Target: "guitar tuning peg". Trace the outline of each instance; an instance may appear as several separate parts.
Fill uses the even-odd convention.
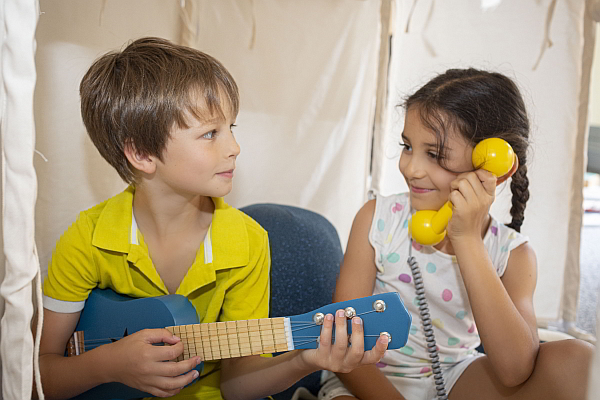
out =
[[[373,309],[377,312],[384,312],[386,309],[386,303],[382,300],[376,300],[373,304]]]
[[[356,310],[352,307],[348,307],[344,310],[345,312],[345,314],[346,318],[350,319],[356,316]]]
[[[313,317],[313,320],[316,325],[322,325],[324,321],[325,316],[323,315],[325,314],[318,312],[320,313],[316,313]]]
[[[390,333],[384,331],[380,333],[380,337],[382,335],[386,335],[388,338],[388,344],[391,343],[392,339],[392,337]]]

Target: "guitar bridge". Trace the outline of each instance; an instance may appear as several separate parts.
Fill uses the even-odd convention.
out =
[[[69,357],[79,355],[85,352],[84,339],[84,331],[75,331],[69,340],[67,346],[67,356]]]

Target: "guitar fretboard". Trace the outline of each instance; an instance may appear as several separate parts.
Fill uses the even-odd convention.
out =
[[[182,339],[184,346],[184,352],[176,361],[184,360],[199,355],[206,361],[260,354],[289,351],[294,349],[289,318],[271,318],[196,324],[173,326],[165,328]]]

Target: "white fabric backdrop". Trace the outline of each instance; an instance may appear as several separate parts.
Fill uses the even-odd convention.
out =
[[[334,223],[345,247],[353,216],[365,201],[366,183],[369,171],[372,126],[379,48],[379,17],[380,1],[314,0],[307,1],[285,0],[242,1],[236,0],[186,0],[189,31],[184,34],[185,43],[215,56],[229,69],[239,85],[241,94],[241,109],[235,133],[242,150],[238,158],[234,188],[226,200],[237,207],[259,202],[271,202],[295,205],[321,213]]]
[[[83,2],[77,0],[43,1],[37,33],[38,47],[36,58],[38,73],[34,110],[37,129],[37,148],[46,157],[35,157],[40,192],[36,208],[36,238],[44,268],[57,239],[80,211],[105,199],[125,187],[114,171],[101,159],[84,132],[79,113],[78,84],[87,67],[100,54],[119,47],[128,40],[148,34],[176,40],[181,37],[222,60],[240,84],[242,99],[237,135],[243,148],[234,191],[228,199],[236,207],[260,201],[288,203],[319,211],[333,222],[345,243],[352,217],[364,199],[369,165],[370,133],[373,116],[379,41],[379,1],[338,0],[305,2],[265,0],[186,1],[187,30],[180,36],[179,1],[144,0],[142,13],[139,0]],[[567,257],[566,234],[572,214],[577,225],[577,205],[570,206],[570,193],[581,189],[571,182],[579,167],[568,162],[576,153],[585,107],[581,88],[585,83],[586,64],[582,60],[589,34],[584,31],[584,3],[578,0],[504,1],[484,13],[477,2],[417,1],[408,33],[404,33],[412,0],[394,0],[396,23],[389,85],[390,99],[386,107],[383,150],[375,155],[384,161],[374,172],[374,188],[388,193],[404,189],[395,165],[393,138],[399,131],[403,117],[393,107],[400,97],[425,82],[434,73],[450,67],[471,64],[512,74],[524,88],[535,128],[531,173],[533,195],[527,210],[524,232],[531,235],[540,260],[540,279],[535,301],[540,318],[557,318]],[[27,342],[15,386],[4,385],[3,391],[30,388],[31,344]],[[556,5],[548,31],[554,44],[543,53],[536,71],[532,70],[540,55],[550,5]],[[506,188],[493,210],[499,216],[507,214]],[[25,239],[21,256],[33,261],[35,255]],[[34,220],[24,211],[18,222],[25,228]],[[11,200],[5,189],[6,210],[24,202]],[[24,300],[21,317],[29,315],[30,303]],[[18,329],[7,304],[5,316]],[[23,25],[31,34],[36,26]],[[2,349],[8,343],[3,333]],[[10,218],[3,218],[5,230]],[[24,185],[33,191],[36,184]]]
[[[37,182],[32,160],[35,143],[35,132],[33,116],[33,99],[36,76],[34,59],[35,45],[35,29],[39,13],[37,1],[6,0],[0,4],[1,63],[0,112],[2,143],[2,231],[8,233],[3,236],[3,249],[5,273],[0,290],[4,306],[4,311],[1,322],[1,336],[0,351],[2,363],[2,397],[7,400],[17,400],[31,398],[33,377],[34,343],[31,331],[31,322],[33,314],[32,285],[39,274],[39,266],[34,238],[34,210],[36,198]],[[39,279],[37,287],[39,292]]]
[[[583,31],[585,2],[578,0],[557,1],[552,18],[548,20],[554,0],[535,1],[504,0],[492,11],[483,11],[476,1],[451,2],[427,0],[418,2],[406,31],[412,0],[396,0],[396,17],[389,82],[390,94],[387,111],[384,143],[374,149],[382,149],[374,156],[383,160],[383,165],[373,172],[373,187],[384,194],[406,190],[406,186],[397,170],[399,150],[398,143],[403,121],[403,113],[394,106],[436,74],[449,68],[471,66],[503,72],[515,79],[523,91],[533,125],[529,173],[531,198],[528,203],[522,231],[529,236],[538,256],[538,284],[534,300],[538,319],[553,320],[561,317],[561,300],[566,265],[578,274],[578,257],[568,257],[567,250],[571,239],[575,253],[579,255],[579,230],[572,228],[569,235],[569,223],[581,227],[581,203],[572,205],[571,193],[582,193],[582,182],[573,179],[583,173],[582,151],[576,141],[583,136],[587,115],[587,102],[580,108],[582,78],[591,65],[583,65],[584,36]],[[502,220],[509,222],[510,187],[501,187],[491,212]],[[553,45],[540,57],[546,26]],[[577,287],[570,287],[570,296],[578,297]]]
[[[37,148],[48,161],[39,156],[34,159],[39,181],[39,193],[36,211],[36,236],[43,270],[47,271],[47,263],[58,238],[76,218],[79,212],[109,198],[122,190],[126,186],[114,170],[101,157],[88,137],[81,119],[78,88],[83,75],[96,58],[109,51],[119,49],[128,41],[146,35],[158,36],[177,41],[180,33],[179,1],[144,0],[144,11],[140,13],[140,0],[122,0],[117,2],[66,0],[56,1],[40,1],[40,7],[42,12],[37,29],[38,49],[36,57],[38,76],[35,97],[35,112],[37,131]]]

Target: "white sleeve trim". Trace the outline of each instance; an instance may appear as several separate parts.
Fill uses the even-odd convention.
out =
[[[67,301],[63,301],[59,300],[43,295],[43,304],[44,308],[54,312],[63,313],[72,313],[81,311],[84,307],[86,301],[79,301],[75,302]]]

